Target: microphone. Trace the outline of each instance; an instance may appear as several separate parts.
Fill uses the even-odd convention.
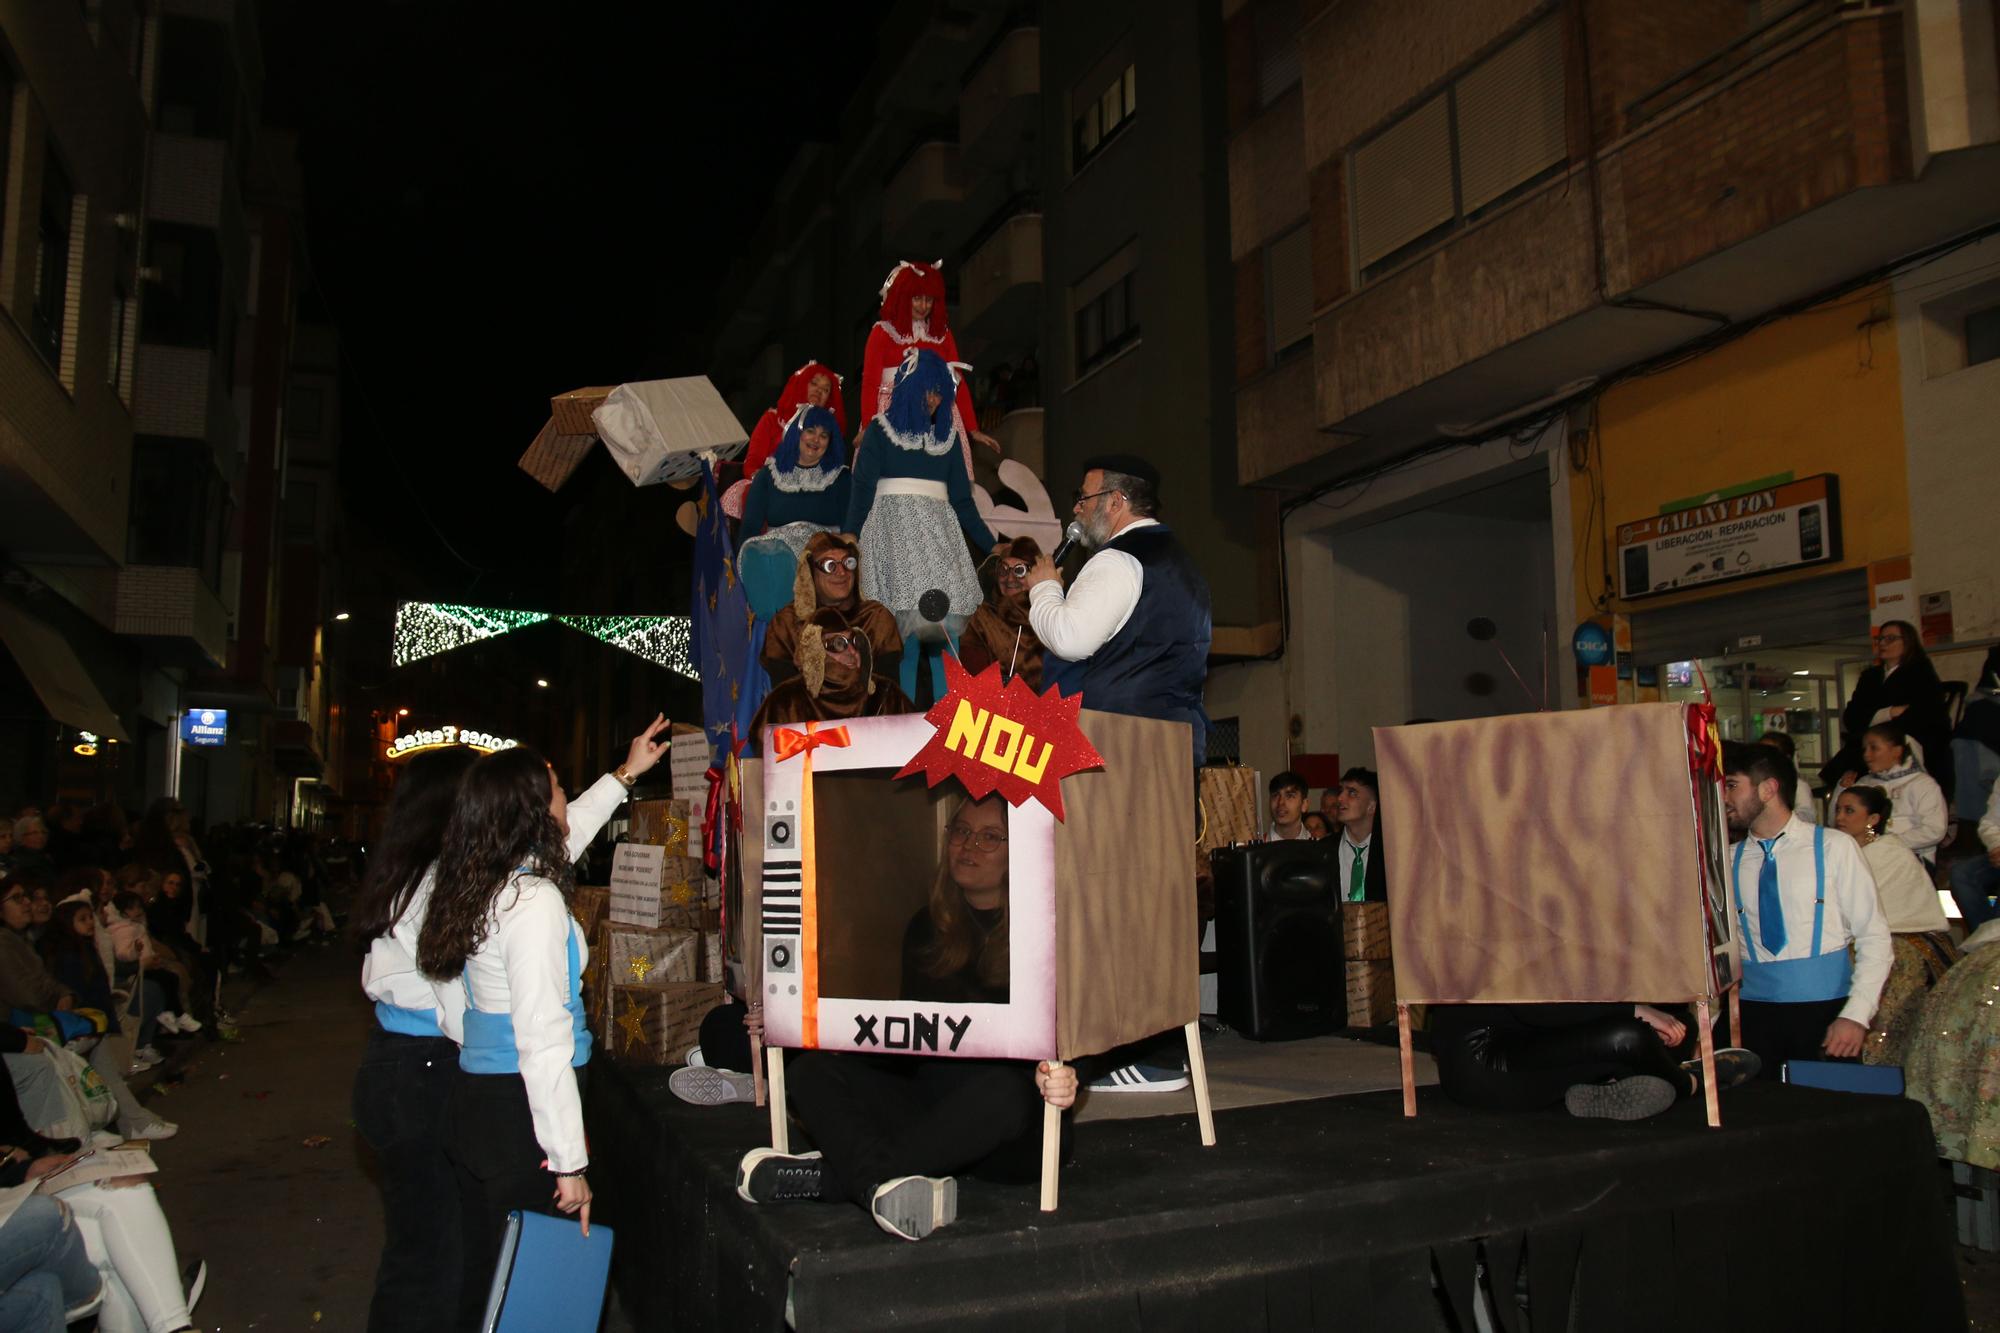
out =
[[[1466,630],[1469,637],[1476,641],[1493,641],[1494,648],[1531,703],[1537,703],[1536,698],[1497,640],[1498,627],[1493,620],[1482,616],[1474,618],[1467,623]],[[1540,702],[1541,711],[1546,711],[1546,695]]]
[[[1072,520],[1066,527],[1062,540],[1051,555],[1052,564],[1060,565],[1076,544],[1082,540],[1084,532],[1079,520]]]

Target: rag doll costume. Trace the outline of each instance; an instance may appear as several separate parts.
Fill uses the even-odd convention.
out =
[[[846,443],[838,421],[830,408],[801,406],[786,428],[775,454],[754,473],[743,513],[742,534],[745,548],[753,541],[782,541],[796,559],[814,532],[837,530],[846,519],[852,481],[846,466]],[[800,465],[800,436],[808,429],[824,430],[828,438],[825,450],[815,465]]]
[[[903,260],[891,272],[881,288],[882,302],[877,324],[871,329],[865,347],[860,410],[864,426],[889,410],[898,369],[911,350],[930,350],[948,365],[959,362],[958,346],[949,325],[941,260],[928,265]],[[952,396],[954,419],[951,424],[958,434],[967,475],[973,473],[970,440],[978,430],[969,384],[960,381]],[[911,299],[926,295],[933,301],[928,316],[920,319],[911,310]]]
[[[802,406],[829,408],[833,413],[843,439],[847,437],[847,418],[842,389],[842,378],[823,363],[815,360],[806,363],[789,377],[774,406],[764,411],[751,433],[743,461],[743,477],[727,487],[720,500],[724,512],[731,518],[741,520],[753,479],[777,451],[786,430]]]

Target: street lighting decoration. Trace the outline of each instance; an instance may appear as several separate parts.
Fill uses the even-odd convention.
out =
[[[576,615],[431,603],[406,602],[398,605],[392,639],[392,662],[397,667],[443,652],[552,620],[695,681],[700,678],[691,655],[691,620],[685,616],[614,616]]]
[[[535,683],[540,688],[548,688],[550,683],[546,678],[537,678]]]
[[[343,610],[334,614],[333,619],[338,622],[343,622],[348,621],[351,617],[351,613]]]

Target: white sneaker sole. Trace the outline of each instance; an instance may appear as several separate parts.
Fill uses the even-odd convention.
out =
[[[669,1089],[678,1098],[693,1105],[712,1106],[754,1100],[754,1083],[751,1075],[702,1066],[692,1066],[672,1071],[669,1077]]]
[[[882,1230],[897,1238],[914,1241],[923,1239],[956,1219],[957,1183],[953,1177],[907,1176],[886,1182],[877,1189],[871,1202],[871,1215]]]

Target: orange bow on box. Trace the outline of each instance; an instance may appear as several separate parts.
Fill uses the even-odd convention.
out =
[[[842,725],[822,729],[818,722],[807,722],[805,732],[781,727],[774,730],[775,762],[781,762],[797,755],[809,753],[816,746],[848,747],[851,743],[848,729]]]

